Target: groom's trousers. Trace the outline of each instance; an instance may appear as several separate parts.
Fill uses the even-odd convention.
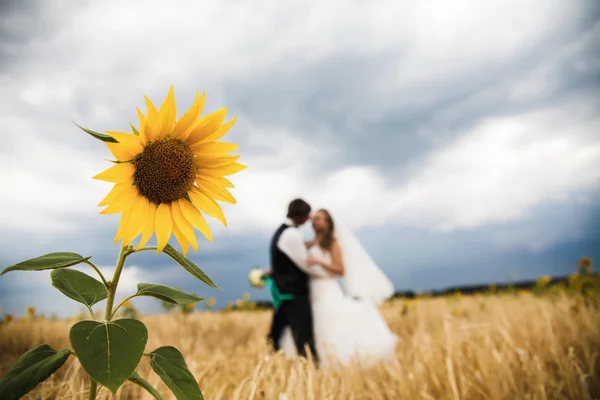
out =
[[[295,344],[299,355],[306,357],[305,345],[307,344],[315,360],[319,359],[316,351],[314,342],[312,309],[310,303],[309,294],[303,295],[295,295],[294,299],[283,301],[280,306],[279,309],[275,310],[271,327],[268,337],[276,351],[280,349],[279,342],[285,326],[290,326]]]

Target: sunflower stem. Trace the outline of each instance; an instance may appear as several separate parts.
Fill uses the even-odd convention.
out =
[[[114,309],[112,312],[110,319],[112,319],[115,315],[119,308],[123,306],[126,302],[133,298],[138,296],[138,294],[134,294],[128,297],[124,300],[116,307]]]
[[[155,251],[159,248],[155,247],[144,247],[138,250],[136,250],[136,252],[147,251]]]
[[[113,310],[112,310],[119,279],[123,268],[126,257],[130,254],[131,249],[127,246],[121,248],[118,258],[115,271],[112,279],[108,288],[108,293],[106,306],[105,313],[105,321],[110,321],[113,314]]]
[[[93,320],[94,319],[95,321],[96,317],[96,316],[93,311],[91,307],[87,305],[86,306]]]
[[[116,268],[112,279],[109,283],[104,279],[97,268],[90,263],[89,263],[100,275],[108,291],[105,313],[105,323],[111,320],[114,314],[112,310],[113,306],[119,279],[124,266],[125,260],[126,258],[132,251],[130,246],[123,246],[120,250],[116,265]],[[97,388],[97,383],[90,378],[90,387],[88,396],[88,400],[95,400],[98,391]]]
[[[101,279],[106,288],[108,289],[109,285],[105,278],[98,268],[92,263],[87,260],[86,259],[85,263],[92,267],[97,273]]]
[[[88,397],[88,400],[95,400],[97,392],[97,383],[90,378],[90,385]]]

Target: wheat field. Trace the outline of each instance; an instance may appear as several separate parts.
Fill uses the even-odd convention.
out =
[[[397,349],[397,359],[391,364],[381,364],[366,370],[353,366],[337,371],[320,370],[304,360],[290,360],[270,350],[265,339],[272,311],[197,312],[187,315],[181,314],[140,316],[150,331],[147,351],[163,345],[172,345],[181,350],[191,371],[198,380],[206,399],[454,399],[600,399],[600,312],[597,307],[584,304],[583,298],[565,295],[537,297],[531,294],[515,295],[486,295],[421,299],[417,301],[397,299],[383,305],[381,309],[391,328],[401,339]],[[35,345],[46,343],[57,349],[69,347],[68,332],[74,321],[58,321],[22,319],[0,326],[0,374],[4,374],[21,354]],[[78,362],[72,357],[57,373],[37,387],[27,396],[31,399],[87,399],[88,382]],[[173,397],[144,359],[137,371],[168,399]],[[116,399],[151,399],[150,395],[128,381],[117,392]],[[108,390],[101,389],[98,399],[112,399]]]

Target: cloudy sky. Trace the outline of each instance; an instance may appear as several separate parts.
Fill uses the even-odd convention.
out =
[[[268,266],[268,240],[284,216],[288,200],[301,195],[314,206],[330,208],[353,229],[399,290],[441,288],[458,284],[503,281],[512,269],[520,279],[571,272],[579,256],[600,257],[600,6],[595,0],[381,1],[374,3],[351,1],[193,1],[163,2],[26,0],[0,3],[0,166],[3,188],[0,192],[0,268],[53,251],[71,251],[91,256],[108,274],[119,250],[112,243],[118,217],[99,215],[97,205],[111,185],[90,178],[109,166],[106,146],[77,129],[70,120],[95,130],[127,130],[129,121],[137,122],[135,107],[143,108],[143,94],[160,103],[173,83],[180,111],[191,105],[195,91],[206,92],[206,111],[226,106],[238,122],[226,139],[240,145],[241,161],[250,168],[232,177],[237,205],[223,205],[230,227],[224,228],[215,220],[208,221],[215,231],[213,244],[205,241],[192,257],[225,291],[218,292],[200,284],[167,257],[144,254],[131,257],[123,278],[121,297],[134,290],[137,282],[154,282],[178,286],[202,296],[215,296],[220,306],[248,291],[247,272],[254,265]],[[0,308],[19,316],[29,304],[46,313],[76,314],[80,307],[51,287],[48,273],[14,272],[0,277]],[[135,303],[146,311],[158,310],[152,299]],[[267,299],[266,291],[250,291],[255,299]]]

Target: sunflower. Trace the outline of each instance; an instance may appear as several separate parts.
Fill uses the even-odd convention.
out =
[[[171,86],[168,95],[158,110],[146,96],[147,115],[136,108],[139,119],[139,130],[132,125],[133,133],[105,131],[116,142],[106,141],[108,148],[116,159],[115,165],[95,176],[96,179],[114,183],[114,186],[98,206],[107,206],[100,214],[122,214],[114,242],[121,240],[123,248],[141,235],[137,249],[142,248],[156,232],[157,254],[162,251],[173,234],[181,246],[183,253],[187,254],[189,245],[196,253],[198,246],[194,227],[212,242],[212,235],[202,212],[219,220],[224,226],[228,225],[218,201],[235,204],[236,200],[227,189],[235,186],[224,177],[243,170],[247,167],[236,162],[240,156],[227,155],[237,149],[238,145],[217,141],[226,134],[235,123],[235,118],[223,124],[228,109],[222,108],[200,118],[206,95],[199,96],[197,91],[193,106],[177,121],[173,86]]]

